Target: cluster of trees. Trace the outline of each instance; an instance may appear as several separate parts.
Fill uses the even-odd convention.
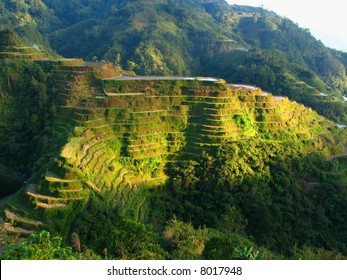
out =
[[[9,244],[6,248],[1,257],[1,259],[6,260],[55,260],[59,259],[64,260],[82,260],[101,259],[101,257],[89,250],[82,253],[75,250],[69,246],[65,246],[61,237],[57,236],[53,237],[48,231],[43,231],[36,234],[33,234],[25,240],[19,243]]]
[[[57,148],[52,129],[53,115],[55,111],[56,101],[57,96],[47,90],[52,87],[50,78],[51,68],[49,64],[42,65],[34,62],[0,62],[0,173],[1,188],[0,195],[5,196],[17,190],[22,180],[28,177],[33,172],[35,163],[41,156],[49,150],[53,151]],[[36,167],[43,163],[37,162]]]
[[[156,223],[161,223],[174,216],[186,222],[190,222],[197,227],[205,225],[223,232],[223,229],[233,233],[243,233],[242,237],[254,240],[258,246],[263,246],[278,255],[295,258],[299,250],[307,250],[316,251],[315,248],[335,252],[337,256],[346,255],[345,237],[346,233],[346,212],[343,208],[346,202],[345,168],[338,162],[327,162],[324,157],[315,154],[303,156],[294,145],[255,143],[257,142],[241,142],[221,147],[214,156],[205,154],[198,160],[186,163],[178,163],[171,168],[173,181],[153,200],[153,218]],[[220,241],[220,250],[227,250],[225,236]],[[312,181],[317,182],[316,187],[310,187]]]
[[[31,46],[34,44],[45,50],[52,55],[56,55],[54,51],[51,49],[48,41],[42,33],[50,31],[51,23],[55,24],[57,23],[51,10],[40,0],[5,0],[0,2],[0,30],[4,28],[9,28],[13,29]]]
[[[3,255],[2,259],[251,259],[346,259],[347,254],[346,239],[347,234],[346,219],[346,159],[328,161],[320,154],[306,154],[294,144],[262,143],[251,141],[228,144],[218,149],[213,156],[205,153],[195,160],[174,163],[170,171],[172,178],[171,182],[154,192],[152,196],[148,224],[139,223],[119,214],[98,195],[92,195],[87,206],[75,223],[71,239],[67,241],[68,247],[64,246],[60,237],[52,238],[45,232],[34,235],[21,243],[8,246]]]

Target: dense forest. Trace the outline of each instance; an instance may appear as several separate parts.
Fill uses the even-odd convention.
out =
[[[258,147],[256,143],[236,143],[220,148],[217,158],[205,153],[198,161],[182,163],[172,167],[172,182],[156,191],[151,202],[151,212],[147,224],[138,223],[111,210],[97,197],[92,198],[88,207],[75,225],[73,233],[66,248],[61,237],[52,237],[45,231],[33,235],[21,243],[8,244],[2,259],[244,259],[346,259],[346,160],[327,162],[324,157],[318,155],[300,156],[299,153],[288,158],[283,152],[283,148],[274,146]],[[305,185],[297,174],[319,181],[319,184]],[[276,157],[268,158],[275,150],[279,153]],[[289,153],[293,152],[293,148],[287,147]],[[249,159],[250,152],[256,160]]]
[[[263,9],[231,5],[222,0],[153,0],[149,1],[73,0],[63,4],[54,0],[5,0],[0,3],[0,30],[10,27],[13,31],[0,32],[0,208],[4,213],[4,219],[15,228],[19,225],[23,234],[11,234],[1,227],[2,259],[316,259],[347,259],[347,163],[344,149],[347,137],[345,129],[338,129],[332,121],[347,124],[347,110],[343,97],[347,93],[346,54],[326,47],[306,30],[300,28],[290,20]],[[228,83],[194,81],[134,83],[105,81],[104,72],[108,75],[116,73],[147,75],[213,76],[225,79]],[[251,90],[227,88],[227,83],[251,84],[260,87]],[[265,91],[290,98],[312,108],[325,118],[308,108],[287,100],[275,99]],[[87,68],[78,60],[66,60],[61,57],[80,57],[96,62]],[[122,96],[133,87],[137,88],[131,96]],[[228,140],[217,142],[221,134]],[[146,95],[158,97],[146,99]]]

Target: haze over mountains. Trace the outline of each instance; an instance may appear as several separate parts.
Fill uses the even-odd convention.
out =
[[[345,15],[342,2],[338,0],[332,0],[328,3],[323,1],[316,1],[312,7],[312,2],[296,0],[288,1],[260,0],[227,0],[229,4],[245,5],[264,8],[275,12],[280,15],[288,18],[299,24],[300,27],[309,29],[312,34],[319,40],[320,40],[327,46],[342,51],[347,51],[347,37],[345,33],[343,24],[341,22]]]

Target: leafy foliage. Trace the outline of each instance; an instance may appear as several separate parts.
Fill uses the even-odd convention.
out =
[[[166,255],[165,251],[159,245],[157,236],[150,227],[130,220],[122,220],[122,219],[116,223],[116,226],[106,238],[106,243],[108,247],[108,251],[112,256],[116,258],[127,259],[145,259],[149,260],[158,259],[164,259]]]
[[[159,246],[159,238],[156,233],[150,225],[145,225],[120,216],[109,208],[97,198],[91,198],[93,199],[88,208],[82,214],[75,226],[78,233],[81,239],[81,244],[87,244],[102,254],[107,253],[105,257],[112,259],[164,259],[167,253]]]
[[[245,230],[246,236],[253,236],[257,244],[264,246],[275,252],[289,256],[293,253],[294,245],[311,246],[328,250],[336,250],[345,255],[346,251],[344,235],[346,231],[345,210],[340,207],[345,204],[346,196],[346,188],[343,179],[323,175],[322,170],[328,173],[335,167],[321,156],[296,154],[297,147],[293,146],[284,147],[277,144],[265,144],[260,148],[256,143],[249,141],[222,146],[217,153],[214,161],[210,168],[201,173],[200,168],[206,165],[205,161],[208,156],[204,155],[191,166],[191,171],[186,175],[186,170],[180,171],[180,166],[173,169],[173,183],[175,187],[164,190],[157,199],[153,199],[154,214],[161,212],[161,219],[166,220],[174,215],[183,220],[191,222],[196,226],[207,225],[218,229],[222,236],[210,240],[206,246],[205,258],[209,255],[220,258],[236,258],[238,253],[243,258],[261,257],[256,252],[254,244],[232,245],[234,238]],[[319,187],[312,189],[307,189],[309,185],[311,178],[319,178]],[[176,178],[182,174],[188,176],[188,180]],[[189,180],[191,174],[195,174],[193,181]],[[216,248],[224,248],[218,254]],[[224,174],[219,177],[215,174]],[[211,179],[206,181],[205,176]],[[187,187],[186,182],[191,182]]]
[[[208,230],[205,228],[201,228],[195,229],[189,222],[188,224],[177,220],[176,217],[168,222],[166,226],[163,234],[165,243],[170,253],[170,257],[173,259],[200,259],[204,248],[205,242],[208,237]]]
[[[61,237],[51,237],[50,233],[46,231],[42,231],[42,232],[32,235],[28,238],[22,242],[18,244],[12,244],[8,245],[2,255],[2,260],[70,260],[85,259],[89,259],[86,254],[78,254],[73,252],[71,247],[67,247],[63,246]],[[100,258],[96,255],[93,255],[95,259]]]
[[[33,62],[0,62],[0,90],[1,94],[0,105],[0,162],[9,170],[8,174],[2,173],[3,167],[0,170],[1,180],[4,180],[4,186],[8,186],[11,181],[13,184],[13,191],[15,190],[20,178],[13,173],[20,171],[25,174],[32,174],[34,167],[32,165],[46,153],[54,151],[57,147],[57,139],[54,140],[52,131],[53,117],[57,100],[57,96],[46,90],[50,87],[50,65],[42,66]]]

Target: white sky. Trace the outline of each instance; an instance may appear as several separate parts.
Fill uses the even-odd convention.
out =
[[[228,3],[233,4],[253,6],[263,6],[263,8],[273,11],[282,16],[285,16],[290,19],[301,27],[310,29],[311,34],[328,46],[335,49],[347,51],[347,1],[343,0],[331,0],[327,1],[317,0],[316,1],[312,0],[227,0]]]

